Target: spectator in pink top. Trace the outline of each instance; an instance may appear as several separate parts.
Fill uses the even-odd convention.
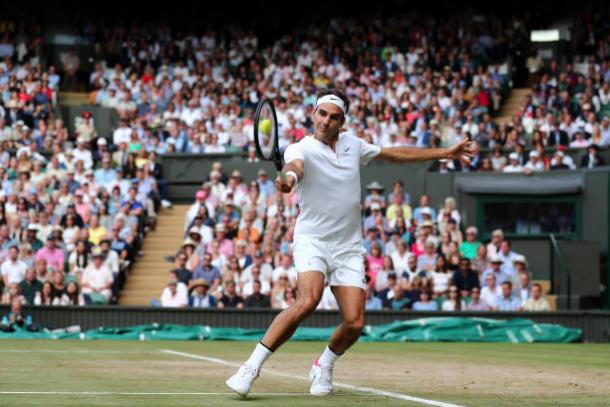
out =
[[[76,212],[80,215],[84,223],[87,224],[89,223],[91,215],[91,206],[84,201],[84,195],[83,191],[79,189],[75,193],[75,208]]]
[[[226,227],[222,224],[217,224],[215,228],[216,235],[215,239],[219,244],[219,253],[224,255],[227,259],[234,255],[233,254],[233,245],[232,241],[226,238]],[[206,247],[206,251],[211,252],[212,248],[212,243],[209,243]]]
[[[47,261],[47,266],[52,268],[54,271],[58,271],[63,270],[65,258],[62,250],[56,247],[55,241],[56,237],[51,233],[47,238],[46,245],[41,249],[37,252],[36,261],[43,260]]]
[[[383,258],[380,245],[376,242],[371,243],[371,254],[367,256],[367,260],[369,265],[368,274],[371,278],[372,284],[375,284],[377,277],[378,273],[383,269]]]

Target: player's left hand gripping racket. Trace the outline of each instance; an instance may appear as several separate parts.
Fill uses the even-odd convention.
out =
[[[280,177],[284,182],[285,176],[282,170],[284,164],[282,155],[279,150],[278,140],[279,134],[276,113],[271,99],[264,97],[259,102],[255,113],[254,122],[254,139],[257,152],[261,159],[267,161],[273,161]]]

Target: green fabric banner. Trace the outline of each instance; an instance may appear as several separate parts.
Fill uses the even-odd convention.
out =
[[[582,330],[553,324],[539,324],[527,319],[500,320],[487,318],[440,317],[438,318],[423,318],[373,326],[366,326],[359,340],[365,342],[489,342],[522,343],[545,342],[565,343],[581,341]],[[199,325],[188,326],[168,324],[151,324],[121,328],[117,327],[103,327],[82,332],[71,330],[60,330],[33,332],[25,330],[18,330],[14,332],[0,332],[0,339],[17,339],[22,338],[35,339],[128,340],[220,340],[253,341],[259,340],[263,337],[265,330],[259,329],[229,328],[217,328]],[[335,327],[321,328],[300,327],[291,340],[300,341],[327,341]]]

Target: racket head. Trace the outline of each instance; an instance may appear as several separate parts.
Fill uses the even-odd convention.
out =
[[[257,153],[262,160],[270,161],[274,161],[277,169],[279,161],[281,166],[281,156],[279,149],[278,140],[279,136],[277,118],[274,106],[270,98],[264,97],[259,101],[255,114],[254,121],[254,140]]]

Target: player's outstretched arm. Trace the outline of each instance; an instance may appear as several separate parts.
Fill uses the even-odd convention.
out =
[[[299,180],[303,178],[304,172],[304,162],[299,159],[295,159],[285,164],[283,168],[283,173],[287,175],[283,178],[278,175],[275,180],[275,187],[285,193],[290,193],[295,184],[296,186],[297,179],[294,178],[290,172],[295,173]]]
[[[375,158],[383,160],[399,163],[422,161],[445,159],[460,159],[464,156],[468,158],[472,157],[471,142],[467,139],[465,139],[447,148],[426,148],[404,147],[398,147],[382,148],[380,154]]]

